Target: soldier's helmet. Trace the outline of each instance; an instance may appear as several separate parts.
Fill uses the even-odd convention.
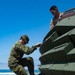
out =
[[[27,44],[29,41],[29,37],[26,35],[21,36],[21,37]]]

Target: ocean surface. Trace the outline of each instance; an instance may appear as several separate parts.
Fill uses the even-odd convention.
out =
[[[0,75],[15,75],[14,72],[10,71],[12,70],[6,69],[0,69]],[[38,70],[34,70],[35,74],[39,74],[41,72]],[[26,70],[28,74],[29,74],[27,70]]]

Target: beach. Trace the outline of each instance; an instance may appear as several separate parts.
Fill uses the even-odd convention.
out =
[[[15,73],[8,69],[0,69],[0,75],[17,75]],[[35,74],[39,74],[40,71],[38,70],[34,70]],[[28,70],[26,70],[28,74],[29,75]]]
[[[15,75],[15,74],[10,72],[8,73],[0,73],[0,75]]]

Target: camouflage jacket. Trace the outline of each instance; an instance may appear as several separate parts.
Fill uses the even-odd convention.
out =
[[[35,49],[36,51],[36,47],[34,46],[33,45],[30,49],[28,46],[22,44],[18,41],[13,47],[10,53],[10,58],[9,56],[8,62],[15,63],[15,62],[19,62],[20,58],[21,60],[24,54],[30,55],[28,54],[31,54]]]

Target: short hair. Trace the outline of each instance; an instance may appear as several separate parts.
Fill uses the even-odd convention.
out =
[[[53,10],[58,9],[57,6],[54,5],[50,7],[50,11]]]

